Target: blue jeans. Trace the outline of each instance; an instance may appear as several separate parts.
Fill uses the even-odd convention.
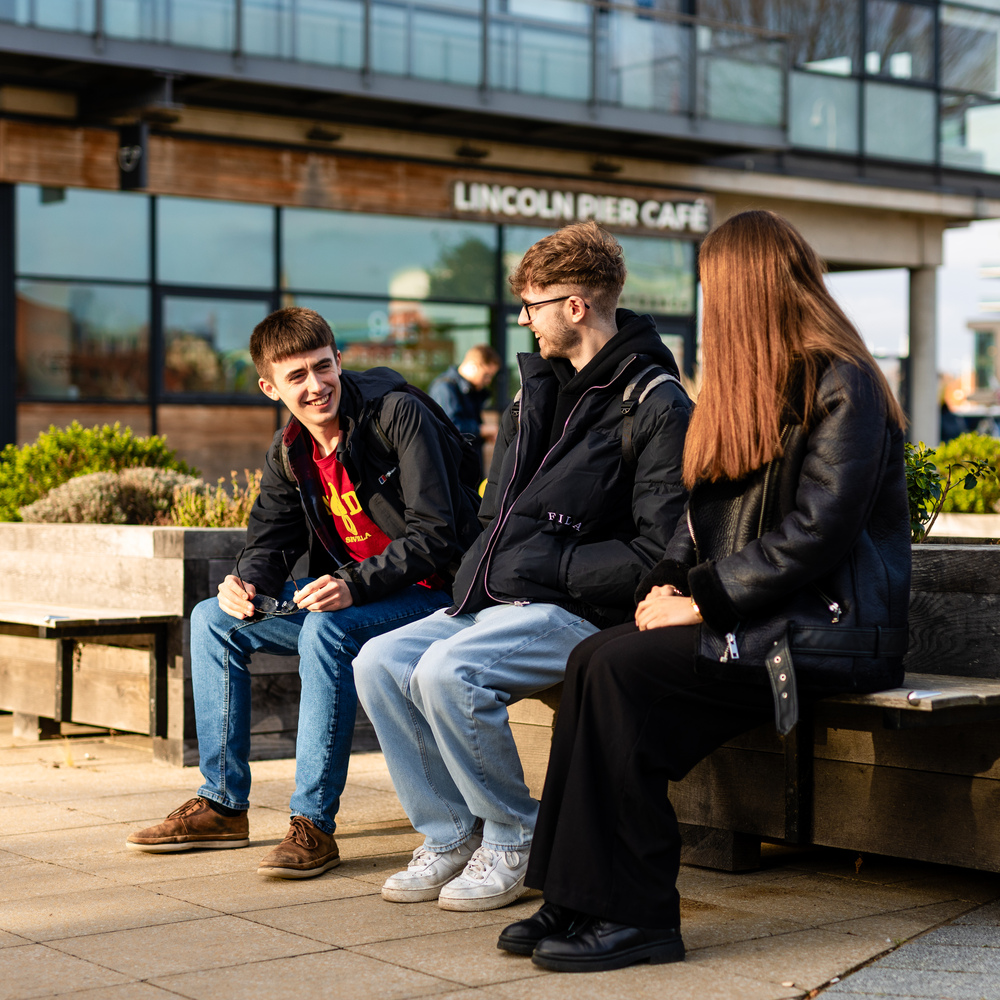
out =
[[[530,844],[539,805],[529,794],[508,720],[507,705],[562,681],[571,649],[597,630],[591,623],[552,604],[535,603],[523,606],[499,605],[471,614],[449,616],[443,610],[366,643],[354,663],[358,695],[376,729],[396,791],[413,826],[425,835],[426,847],[445,852],[466,841],[479,817],[483,822],[483,845],[496,850],[523,850]]]
[[[302,815],[329,834],[335,829],[335,818],[346,779],[357,706],[352,661],[363,644],[372,637],[414,621],[450,603],[448,593],[414,585],[382,600],[333,612],[304,612],[286,616],[257,616],[249,620],[238,620],[223,612],[214,598],[198,603],[191,615],[192,676],[201,771],[206,782],[197,794],[235,810],[249,808],[250,768],[251,676],[246,665],[255,651],[298,656],[301,690],[296,745],[296,787],[290,803],[292,815]],[[296,587],[289,581],[278,599],[290,599]]]

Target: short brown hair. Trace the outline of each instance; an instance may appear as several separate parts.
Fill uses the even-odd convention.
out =
[[[491,346],[487,344],[477,344],[467,350],[462,362],[471,362],[485,368],[494,368],[498,369],[502,367],[502,359],[499,353]]]
[[[272,364],[294,355],[330,346],[336,354],[337,348],[332,330],[324,318],[313,310],[302,307],[288,307],[273,312],[256,326],[251,337],[249,350],[254,364],[260,378],[270,382],[273,374]]]
[[[527,252],[508,280],[513,293],[519,297],[529,283],[543,288],[558,285],[575,286],[590,297],[596,314],[606,319],[612,317],[627,276],[623,250],[616,238],[592,221],[566,226],[536,242]]]

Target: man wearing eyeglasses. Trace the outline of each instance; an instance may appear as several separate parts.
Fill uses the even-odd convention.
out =
[[[437,899],[444,909],[474,911],[506,906],[522,893],[538,803],[529,796],[508,721],[507,705],[560,682],[571,649],[596,630],[632,619],[636,585],[661,556],[683,509],[682,454],[691,403],[677,380],[677,366],[650,319],[616,307],[626,276],[621,245],[592,222],[566,227],[533,245],[509,281],[523,303],[518,322],[534,331],[539,353],[519,355],[522,390],[503,418],[480,514],[485,529],[464,557],[456,575],[453,606],[366,643],[354,663],[359,695],[376,728],[396,790],[412,823],[426,838],[407,868],[386,880],[381,896],[395,903]],[[623,418],[623,399],[636,383],[643,388],[637,408]]]
[[[479,532],[477,493],[458,479],[460,438],[411,393],[399,391],[406,381],[390,368],[345,372],[329,325],[313,310],[289,307],[272,314],[256,327],[249,346],[263,393],[289,410],[292,419],[275,436],[265,462],[260,495],[251,512],[245,548],[213,599],[198,604],[191,615],[191,666],[203,787],[162,823],[128,836],[128,848],[158,854],[198,848],[235,848],[249,845],[250,656],[257,651],[299,656],[301,687],[296,748],[296,782],[287,837],[261,860],[257,874],[286,878],[310,878],[340,864],[334,824],[346,778],[357,705],[351,662],[366,639],[419,619],[450,604],[449,586],[460,557]],[[308,552],[308,578],[296,581],[291,567]]]

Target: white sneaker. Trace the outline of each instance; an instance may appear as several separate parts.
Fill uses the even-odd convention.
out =
[[[485,847],[480,847],[466,866],[461,875],[451,881],[439,892],[438,905],[446,910],[479,911],[503,907],[517,899],[525,890],[524,882],[529,854],[527,850],[498,852]]]
[[[444,886],[454,879],[457,874],[462,871],[481,844],[482,836],[481,831],[475,831],[466,842],[447,852],[435,852],[423,846],[414,851],[407,869],[389,877],[382,886],[381,894],[383,899],[394,902],[416,902],[436,899]]]

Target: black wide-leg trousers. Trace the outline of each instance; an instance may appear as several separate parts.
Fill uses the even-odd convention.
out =
[[[697,762],[731,738],[774,719],[769,687],[721,682],[693,672],[697,627],[667,627],[640,631],[632,623],[594,634],[577,646],[570,656],[526,878],[527,886],[542,889],[545,899],[610,921],[651,928],[679,927],[680,899],[676,888],[681,842],[676,816],[668,796],[668,782],[680,780]]]

